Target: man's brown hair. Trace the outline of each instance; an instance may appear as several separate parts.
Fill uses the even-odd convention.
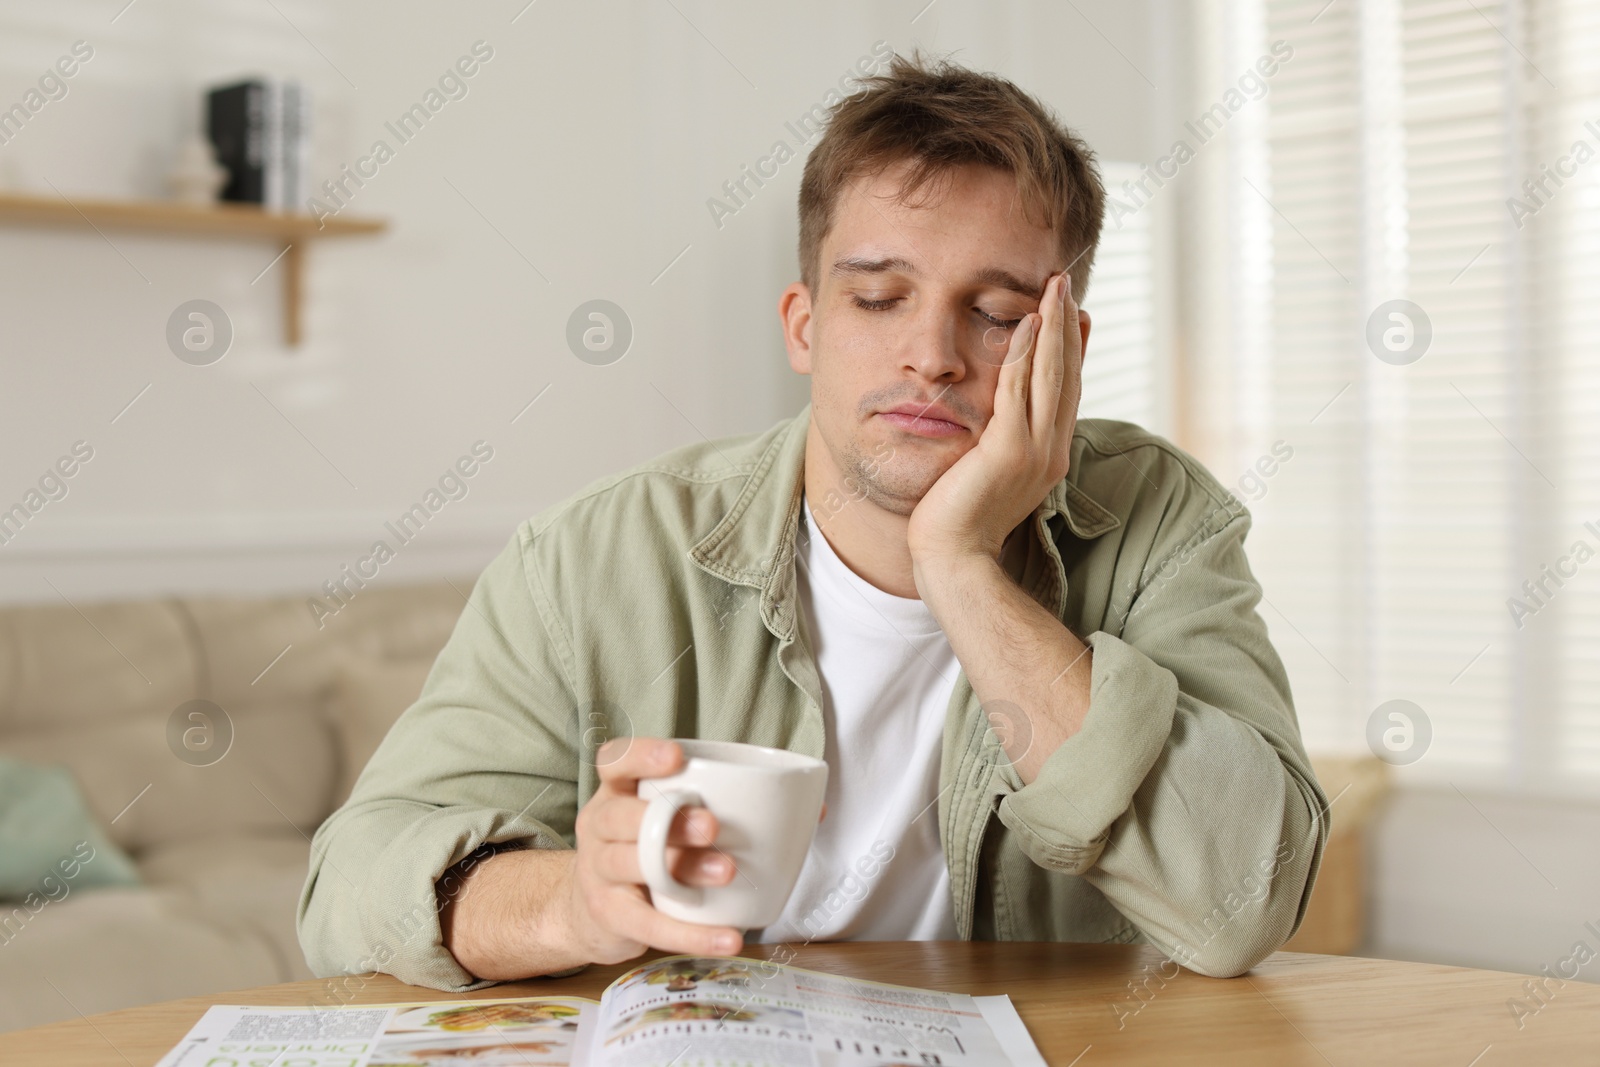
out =
[[[799,259],[802,281],[816,297],[822,241],[833,225],[838,198],[856,179],[907,159],[914,161],[896,201],[908,204],[918,190],[953,167],[968,164],[988,165],[1014,174],[1027,221],[1058,233],[1062,258],[1073,278],[1074,298],[1081,301],[1087,289],[1103,219],[1105,192],[1091,148],[1058,121],[1049,109],[1005,79],[969,70],[942,60],[930,65],[919,53],[909,59],[895,54],[887,72],[860,80],[865,87],[833,106],[823,137],[807,158],[799,194]]]

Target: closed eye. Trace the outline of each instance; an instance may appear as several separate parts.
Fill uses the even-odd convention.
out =
[[[997,319],[985,312],[979,310],[980,316],[997,326],[1010,330],[1020,324],[1022,318],[1007,320]]]
[[[851,294],[851,298],[856,307],[872,311],[885,310],[897,303],[900,298],[868,299],[863,298],[856,294]],[[997,318],[982,310],[975,307],[974,311],[982,318],[993,325],[1007,329],[1015,328],[1022,321],[1021,317],[1008,320]]]

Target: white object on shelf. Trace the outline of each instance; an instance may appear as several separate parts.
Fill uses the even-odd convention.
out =
[[[199,134],[193,134],[180,148],[176,161],[168,176],[169,187],[174,198],[182,202],[198,205],[214,204],[227,179],[227,170],[217,162],[210,142]]]

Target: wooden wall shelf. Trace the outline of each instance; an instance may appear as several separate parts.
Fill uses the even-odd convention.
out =
[[[161,201],[112,201],[25,194],[0,193],[0,224],[65,227],[88,227],[229,238],[264,239],[286,244],[284,255],[283,314],[285,341],[295,347],[302,339],[301,305],[303,293],[304,248],[312,239],[377,234],[387,229],[387,220],[334,216],[319,222],[311,214],[267,211],[257,205],[233,203],[197,206]]]

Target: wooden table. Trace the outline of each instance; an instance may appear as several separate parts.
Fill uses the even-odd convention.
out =
[[[1424,964],[1280,952],[1237,979],[1212,979],[1181,971],[1150,947],[1037,943],[857,942],[816,944],[800,948],[792,964],[840,974],[972,994],[1009,993],[1049,1064],[1095,1067],[1110,1064],[1348,1065],[1425,1063],[1465,1067],[1499,1067],[1506,1064],[1575,1064],[1600,1062],[1600,985],[1550,980],[1538,1000],[1530,999],[1524,975]],[[567,994],[595,998],[626,966],[595,967],[569,978],[503,984],[464,994],[446,994],[405,985],[385,975],[350,982],[356,989],[334,996],[324,981],[292,983],[162,1003],[0,1034],[0,1065],[146,1067],[175,1045],[210,1004],[300,1005]],[[1517,1022],[1507,1004],[1514,997],[1539,1010]],[[764,960],[781,946],[751,945],[744,954]]]

